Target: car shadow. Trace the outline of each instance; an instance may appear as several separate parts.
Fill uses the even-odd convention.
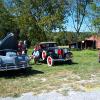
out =
[[[79,63],[76,62],[70,62],[72,63],[66,62],[55,62],[54,66],[55,64],[55,66],[68,65],[74,65]]]
[[[44,74],[44,72],[36,70],[30,69],[19,69],[21,70],[16,70],[8,71],[4,71],[0,72],[0,79],[1,77],[4,78],[9,78],[7,79],[12,78],[21,77],[22,78],[35,75],[38,74]]]

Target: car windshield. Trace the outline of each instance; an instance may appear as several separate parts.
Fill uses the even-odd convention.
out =
[[[8,52],[7,51],[6,56],[11,56],[9,57],[16,56],[16,52]]]

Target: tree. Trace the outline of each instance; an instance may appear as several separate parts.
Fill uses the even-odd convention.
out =
[[[7,0],[10,1],[7,5],[8,5],[7,8],[12,16],[13,14],[15,18],[14,20],[16,21],[16,22],[21,34],[19,35],[22,37],[26,37],[27,39],[27,35],[31,40],[31,42],[34,38],[35,39],[38,41],[40,41],[45,40],[46,36],[46,33],[50,33],[53,30],[59,29],[60,30],[63,26],[62,24],[64,20],[66,13],[64,13],[68,11],[69,2],[68,1],[70,0],[48,0],[50,1],[46,0]]]
[[[80,30],[82,26],[84,20],[87,14],[87,8],[88,4],[89,4],[93,1],[91,0],[72,0],[73,4],[72,2],[71,9],[71,15],[73,23],[74,28],[76,32],[76,40],[78,40],[78,36],[81,35],[80,32]]]
[[[2,0],[0,2],[0,31],[5,34],[7,34],[7,32],[14,32],[15,30],[16,25],[14,21],[13,20],[13,16],[11,16],[9,12],[7,10],[4,5],[4,1]]]
[[[100,6],[99,4],[98,6],[99,2],[98,0],[94,0],[94,2],[92,2],[91,6],[92,10],[92,14],[90,14],[92,18],[92,25],[96,28],[96,32],[99,33],[100,33]]]

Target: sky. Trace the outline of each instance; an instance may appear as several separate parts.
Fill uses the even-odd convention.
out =
[[[88,26],[90,26],[89,22],[90,24],[90,22],[87,21],[89,20],[85,18],[85,19],[81,27],[80,32],[90,32],[91,31]],[[64,26],[65,26],[67,31],[71,31],[75,32],[75,30],[72,19],[70,16],[69,19],[68,23],[65,23]],[[87,23],[85,23],[86,21]],[[88,25],[87,26],[87,24],[88,24]]]
[[[89,18],[85,18],[80,29],[80,32],[94,32],[95,30],[93,29],[93,25],[91,28],[91,24],[88,19]],[[71,17],[69,17],[68,21],[69,19],[69,21],[63,24],[65,31],[73,32],[77,32],[76,31],[74,27],[73,22]],[[59,32],[59,29],[57,29],[52,32]]]
[[[91,25],[87,18],[86,17],[81,27],[80,32],[92,32],[90,31],[94,32],[93,28],[91,29],[90,27]],[[74,27],[73,22],[71,17],[69,17],[69,21],[63,24],[63,26],[65,30],[65,31],[76,32],[75,28]],[[55,29],[57,30],[53,30],[53,32],[59,32],[59,29]],[[86,23],[85,24],[85,22],[86,22]]]

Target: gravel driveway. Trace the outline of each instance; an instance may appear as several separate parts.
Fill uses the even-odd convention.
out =
[[[67,92],[69,93],[65,96],[61,94],[54,91],[52,92],[39,94],[37,95],[33,95],[32,92],[28,93],[25,93],[20,96],[21,97],[14,98],[12,97],[0,98],[0,100],[100,100],[100,90],[96,91],[88,92],[77,92],[73,91]]]

